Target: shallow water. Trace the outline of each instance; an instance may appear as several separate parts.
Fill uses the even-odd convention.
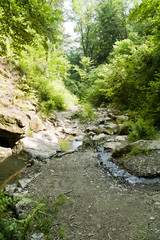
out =
[[[13,155],[7,158],[2,162],[0,164],[0,187],[4,182],[4,181],[8,179],[12,176],[17,172],[18,172],[26,166],[27,160],[27,159],[19,155]]]
[[[98,152],[98,156],[99,158],[102,162],[103,166],[106,171],[106,173],[108,176],[112,176],[121,180],[123,180],[129,183],[134,184],[141,183],[145,184],[160,183],[160,178],[152,178],[152,179],[140,177],[135,176],[126,171],[127,170],[122,169],[117,165],[111,161],[111,152],[105,152],[103,147],[99,147]]]
[[[61,149],[66,151],[78,149],[77,148],[82,145],[82,141],[76,141],[76,140],[72,138],[68,138],[66,139],[60,140],[59,142]]]

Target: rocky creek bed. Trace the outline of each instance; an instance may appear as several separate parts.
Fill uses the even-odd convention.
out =
[[[6,190],[15,195],[28,195],[36,200],[40,200],[44,197],[53,203],[60,193],[62,193],[73,201],[66,201],[64,206],[60,209],[60,213],[56,221],[57,224],[62,223],[67,233],[63,239],[70,240],[90,239],[93,240],[107,240],[111,239],[118,240],[126,240],[139,238],[141,239],[156,240],[160,240],[160,182],[154,183],[154,181],[148,183],[142,182],[132,184],[128,181],[124,181],[124,178],[117,178],[111,174],[106,174],[105,162],[98,158],[99,153],[94,150],[93,146],[102,145],[107,152],[119,151],[129,144],[126,141],[127,128],[122,122],[126,120],[126,116],[117,115],[109,110],[101,109],[96,112],[97,120],[87,124],[80,124],[77,119],[72,118],[74,114],[70,112],[60,113],[56,117],[56,124],[53,134],[41,131],[39,135],[27,139],[27,144],[23,139],[22,144],[18,143],[14,151],[17,153],[29,153],[30,163],[31,166],[19,175],[19,180],[15,184],[6,186]],[[74,140],[80,141],[84,139],[82,147],[75,151],[61,152],[54,137],[64,138],[74,136]],[[153,174],[153,176],[159,177],[159,161],[152,172],[142,164],[140,177]],[[154,154],[150,156],[155,159],[159,159],[159,142],[157,141],[153,148]],[[47,147],[51,149],[54,145],[53,151],[47,151]],[[33,142],[37,149],[31,147]],[[37,147],[42,145],[44,148]],[[43,155],[40,154],[42,149]],[[46,142],[46,149],[44,146]],[[141,156],[140,160],[144,158]],[[152,164],[148,165],[152,167]]]

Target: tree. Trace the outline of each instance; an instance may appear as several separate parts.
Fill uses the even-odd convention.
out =
[[[123,3],[123,1],[107,0],[100,1],[97,10],[97,26],[98,30],[97,33],[96,56],[95,57],[98,63],[100,64],[107,61],[107,57],[108,57],[110,52],[112,51],[114,43],[118,40],[122,40],[126,38],[127,38],[126,21],[125,9]]]
[[[0,30],[1,34],[0,36],[2,40],[1,46],[2,52],[6,52],[6,44],[5,39],[9,39],[12,47],[16,53],[19,53],[24,46],[25,45],[32,45],[37,34],[41,39],[46,50],[48,46],[47,41],[54,43],[58,42],[59,30],[59,25],[62,20],[62,13],[56,6],[57,0],[0,0]]]
[[[89,0],[85,1],[83,0],[81,1],[73,0],[73,9],[76,16],[74,18],[77,23],[76,31],[80,34],[80,43],[85,57],[89,57],[94,60],[97,65],[107,61],[107,58],[112,49],[113,45],[117,40],[121,40],[127,37],[126,24],[125,18],[126,18],[125,12],[125,8],[122,0],[117,0],[93,1]]]
[[[78,34],[79,32],[80,38],[80,42],[84,57],[92,57],[95,45],[95,37],[94,35],[96,27],[95,24],[95,8],[96,4],[94,1],[90,0],[82,0],[80,1],[76,0],[72,0],[73,9],[74,15],[73,19],[76,21],[77,25],[76,29],[75,29]]]

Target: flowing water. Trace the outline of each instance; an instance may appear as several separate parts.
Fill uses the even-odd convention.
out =
[[[160,178],[152,178],[152,179],[140,177],[135,176],[126,171],[127,170],[122,169],[117,165],[111,161],[111,152],[105,152],[103,147],[99,147],[98,152],[98,157],[102,163],[103,166],[106,171],[106,173],[108,176],[112,176],[119,179],[127,182],[132,184],[141,183],[145,184],[160,183]]]

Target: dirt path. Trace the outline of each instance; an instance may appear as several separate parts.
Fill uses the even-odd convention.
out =
[[[67,202],[60,210],[59,216],[55,222],[63,224],[67,234],[63,239],[68,240],[116,240],[132,240],[136,239],[155,240],[160,240],[160,184],[152,185],[143,185],[141,184],[131,185],[127,183],[121,183],[118,179],[107,176],[103,168],[100,167],[98,162],[97,153],[93,150],[86,149],[85,151],[79,150],[76,152],[59,157],[50,159],[46,164],[36,164],[21,174],[21,178],[29,177],[33,180],[25,187],[30,196],[37,200],[44,198],[49,200],[53,203],[61,193],[72,200]],[[75,120],[71,120],[71,117],[66,118],[66,113],[61,113],[59,122],[61,126],[70,129],[71,132],[80,131],[79,135],[84,131],[85,127],[81,125]]]
[[[160,219],[160,206],[158,203],[160,199],[159,186],[131,185],[121,183],[111,177],[107,177],[102,168],[98,166],[97,154],[89,150],[69,154],[59,158],[53,159],[46,164],[34,166],[23,173],[25,177],[33,177],[33,174],[40,173],[28,186],[29,195],[36,199],[41,199],[44,197],[54,202],[54,200],[61,192],[74,201],[68,201],[61,209],[57,222],[62,224],[67,231],[66,240],[79,240],[83,239],[98,240],[107,240],[111,239],[118,240],[125,240],[134,239],[138,237],[141,239],[156,240],[160,239],[160,231],[159,227]],[[146,232],[149,236],[147,237],[138,231],[139,228]],[[148,224],[153,226],[154,230],[150,227],[148,230]]]

